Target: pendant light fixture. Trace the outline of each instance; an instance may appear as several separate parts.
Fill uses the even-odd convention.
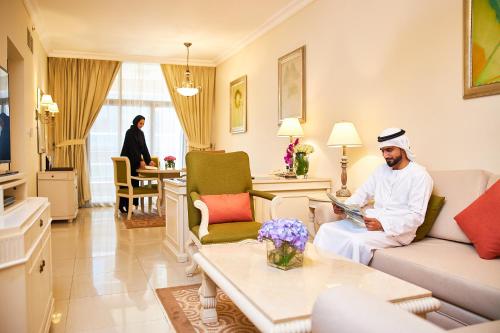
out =
[[[189,70],[189,47],[193,44],[189,42],[187,42],[183,44],[186,46],[187,50],[187,59],[186,70],[184,75],[184,79],[182,83],[181,87],[177,87],[176,89],[178,93],[184,96],[192,96],[196,95],[200,91],[200,87],[195,87],[191,77],[191,73]]]

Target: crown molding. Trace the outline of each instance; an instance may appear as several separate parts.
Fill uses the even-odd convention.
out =
[[[28,14],[38,36],[39,40],[46,52],[50,50],[50,41],[47,37],[46,32],[44,28],[40,13],[40,9],[36,0],[35,1],[29,0],[23,0],[24,6]]]
[[[177,64],[182,65],[186,64],[186,58],[174,58],[158,56],[136,55],[125,55],[101,53],[72,51],[68,50],[52,50],[48,55],[49,57],[70,58],[92,59],[103,60],[112,60],[126,62],[126,61],[135,62],[157,63],[166,64]],[[189,65],[200,66],[215,66],[214,61],[203,59],[193,59],[189,58]]]
[[[294,0],[286,6],[272,16],[258,28],[253,32],[248,35],[240,41],[234,44],[229,50],[214,58],[212,62],[217,66],[229,58],[234,55],[254,41],[293,15],[315,0]]]
[[[66,50],[53,50],[50,40],[47,36],[44,29],[37,0],[23,0],[24,5],[35,27],[41,43],[50,57],[56,57],[79,58],[108,60],[129,61],[138,61],[156,63],[182,64],[186,63],[184,58],[172,58],[159,56],[137,55],[126,55],[88,52],[82,52]],[[235,44],[226,51],[212,59],[190,59],[190,64],[201,66],[217,66],[237,53],[254,41],[311,3],[316,0],[294,0],[273,15],[254,31]]]

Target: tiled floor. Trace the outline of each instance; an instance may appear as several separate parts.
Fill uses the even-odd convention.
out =
[[[80,209],[77,221],[70,223],[57,221],[52,223],[52,249],[54,284],[55,309],[50,332],[128,332],[145,332],[149,333],[164,332],[173,332],[153,289],[200,282],[200,273],[188,279],[183,272],[186,264],[178,263],[172,255],[164,250],[162,242],[165,236],[165,228],[150,228],[126,229],[119,219],[115,219],[113,208]]]

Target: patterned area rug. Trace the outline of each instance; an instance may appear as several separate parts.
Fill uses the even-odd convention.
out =
[[[161,227],[165,227],[165,216],[160,217],[154,208],[150,214],[146,210],[144,213],[140,210],[134,210],[131,219],[127,221],[127,214],[120,213],[120,218],[122,222],[123,222],[127,229],[136,228]]]
[[[198,291],[200,284],[193,285],[156,289],[156,292],[172,324],[177,332],[187,333],[198,332],[215,332],[232,333],[236,332],[241,333],[260,332],[248,319],[220,289],[217,290],[217,303],[218,323],[210,324],[202,324],[200,317],[200,305]]]

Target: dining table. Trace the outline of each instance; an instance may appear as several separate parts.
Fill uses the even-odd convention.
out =
[[[164,202],[163,197],[163,179],[179,178],[183,176],[180,174],[185,174],[186,169],[163,169],[159,167],[157,168],[147,167],[149,168],[143,168],[135,169],[140,177],[150,178],[144,181],[150,181],[151,178],[157,178],[158,182],[158,186],[160,186],[159,204],[157,204],[158,209],[163,209]],[[149,210],[151,210],[151,201],[149,201]]]

